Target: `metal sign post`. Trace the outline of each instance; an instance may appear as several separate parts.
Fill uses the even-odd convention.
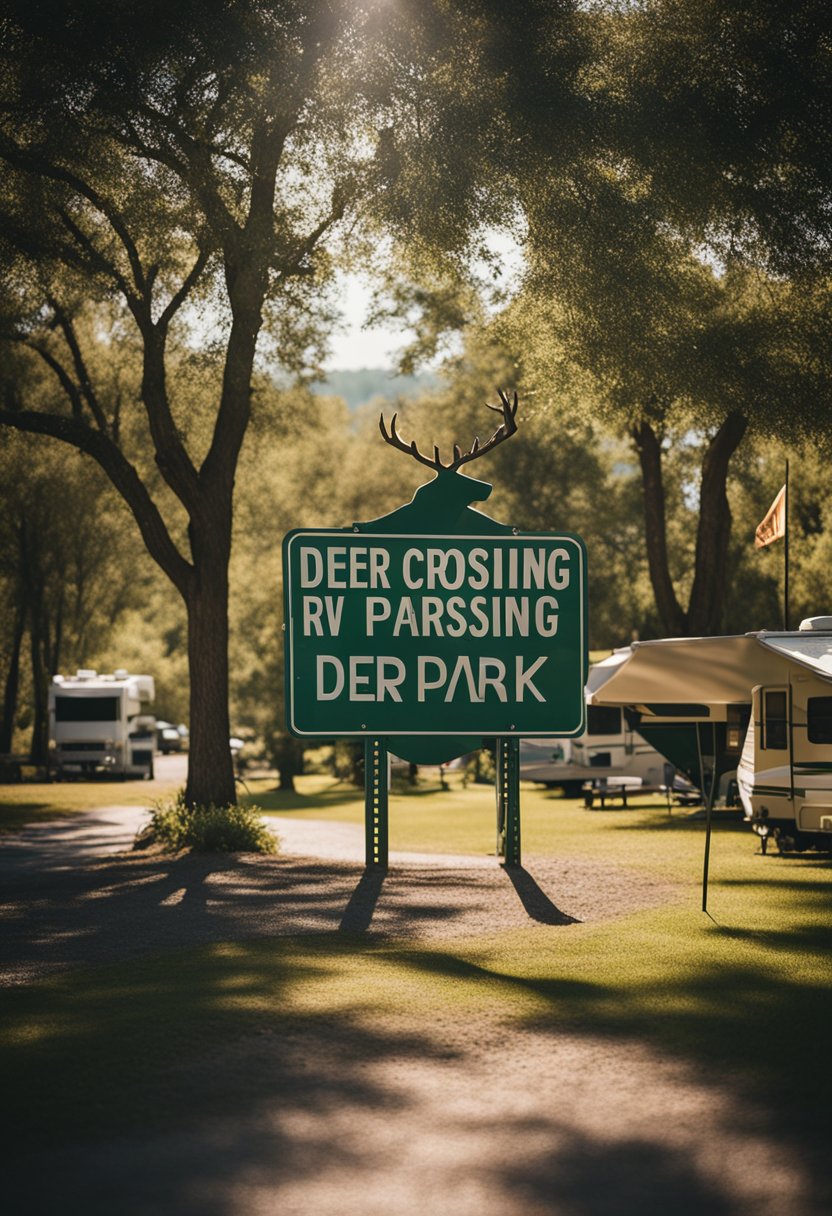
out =
[[[382,739],[367,739],[365,746],[365,859],[367,868],[386,869],[388,864],[388,751]]]
[[[497,842],[496,855],[502,858],[505,865],[517,866],[521,865],[521,838],[519,772],[519,740],[510,738],[499,738],[496,747],[496,757]]]

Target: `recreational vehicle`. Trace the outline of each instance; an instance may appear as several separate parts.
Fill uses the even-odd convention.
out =
[[[797,631],[756,633],[720,638],[672,639],[634,644],[594,668],[595,683],[589,697],[590,704],[627,706],[642,733],[683,771],[701,770],[701,786],[712,800],[735,784],[746,818],[765,845],[771,836],[783,851],[832,847],[832,616],[806,619]]]
[[[585,784],[610,778],[614,780],[631,778],[634,784],[657,787],[667,781],[666,764],[663,756],[639,734],[619,707],[589,704],[587,708],[587,727],[583,734],[575,738],[546,737],[522,739],[520,745],[520,774],[522,779],[544,784],[548,788],[561,787],[566,795],[579,794]]]
[[[50,770],[57,779],[70,775],[91,775],[104,773],[122,777],[152,777],[156,749],[155,718],[147,712],[155,693],[153,677],[145,675],[131,675],[124,669],[102,675],[83,668],[74,677],[54,676],[49,694],[50,746]]]

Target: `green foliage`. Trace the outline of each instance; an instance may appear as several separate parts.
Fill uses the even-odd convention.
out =
[[[213,805],[189,807],[181,791],[173,801],[157,804],[152,811],[150,823],[137,838],[136,847],[146,847],[151,844],[158,844],[168,851],[191,850],[197,852],[249,852],[272,854],[277,853],[277,843],[274,836],[262,822],[262,813],[258,807],[238,804],[218,807]]]
[[[494,785],[496,781],[496,765],[493,751],[483,748],[469,757],[463,770],[463,782],[465,786],[469,782],[480,784]]]

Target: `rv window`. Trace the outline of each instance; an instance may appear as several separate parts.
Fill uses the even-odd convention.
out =
[[[787,696],[785,691],[765,691],[764,696],[764,716],[763,749],[770,750],[787,750]]]
[[[119,720],[119,698],[110,696],[91,696],[83,697],[55,696],[55,717],[58,722],[114,722]]]
[[[832,743],[832,697],[814,697],[808,699],[807,708],[808,739],[810,743],[825,744]]]
[[[740,753],[750,716],[750,707],[732,705],[727,707],[726,744],[726,753]]]
[[[620,734],[622,729],[621,722],[621,710],[617,707],[589,706],[587,718],[587,735],[609,735]]]

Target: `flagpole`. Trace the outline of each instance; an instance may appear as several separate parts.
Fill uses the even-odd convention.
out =
[[[784,629],[788,632],[790,628],[789,613],[789,461],[787,457],[785,464],[785,505],[784,560]]]

